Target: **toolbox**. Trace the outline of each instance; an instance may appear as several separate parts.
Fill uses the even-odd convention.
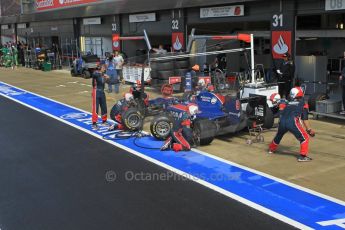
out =
[[[327,99],[329,100],[317,101],[316,104],[316,112],[321,113],[336,113],[340,111],[341,111],[342,105],[342,104],[341,100]]]

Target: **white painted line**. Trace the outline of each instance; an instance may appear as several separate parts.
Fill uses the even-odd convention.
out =
[[[167,169],[177,174],[187,178],[193,181],[211,189],[220,193],[230,198],[240,202],[244,204],[261,212],[271,216],[279,220],[297,228],[302,229],[308,230],[313,229],[296,221],[264,207],[241,197],[235,194],[225,190],[203,180],[195,178],[194,176],[184,172],[152,158],[131,149],[125,146],[110,140],[104,140],[101,136],[67,121],[36,108],[32,106],[26,104],[16,99],[10,97],[6,95],[0,94],[1,95],[9,99],[29,108],[36,111],[46,115],[50,117],[73,127],[91,135],[99,139],[131,153],[150,162]]]

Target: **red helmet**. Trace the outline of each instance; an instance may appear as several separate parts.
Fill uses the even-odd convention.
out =
[[[292,88],[290,92],[290,96],[292,99],[301,98],[304,96],[304,93],[301,87],[295,87],[293,88]]]

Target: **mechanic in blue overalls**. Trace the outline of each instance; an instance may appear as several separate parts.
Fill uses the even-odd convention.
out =
[[[113,108],[115,110],[113,114],[111,112],[111,119],[115,121],[116,123],[109,128],[109,131],[117,129],[120,130],[125,130],[125,126],[122,123],[122,113],[128,110],[130,107],[135,105],[135,102],[134,97],[132,93],[126,93],[123,99],[117,101],[117,102]]]
[[[172,129],[170,135],[164,143],[162,147],[161,148],[162,151],[167,150],[174,150],[175,152],[182,151],[189,151],[194,143],[192,130],[190,126],[191,126],[191,123],[198,111],[198,107],[195,105],[189,105],[188,107],[188,111],[186,111],[182,112],[181,116],[175,117],[174,118],[173,128]]]
[[[304,93],[301,87],[293,87],[290,92],[290,101],[284,100],[284,99],[279,102],[280,118],[279,124],[278,131],[275,137],[269,146],[269,153],[274,153],[277,149],[283,137],[288,131],[292,133],[300,142],[300,156],[296,159],[300,162],[304,162],[312,160],[308,155],[309,139],[309,135],[313,137],[315,136],[315,132],[312,130],[308,121],[308,112],[309,108],[308,104],[304,101]]]
[[[116,68],[115,69],[116,64],[112,55],[110,55],[108,59],[107,58],[105,65],[106,63],[106,73],[109,77],[108,88],[108,92],[111,93],[112,91],[112,87],[114,84],[114,91],[117,95],[119,92],[119,85],[120,81],[119,81],[117,73]]]
[[[97,70],[93,72],[92,77],[92,88],[93,86],[92,93],[92,128],[96,130],[98,129],[97,122],[98,120],[99,106],[101,109],[102,126],[108,126],[107,119],[107,110],[106,97],[104,91],[105,86],[105,82],[109,79],[108,75],[104,74],[106,68],[103,64],[102,67],[97,67]]]

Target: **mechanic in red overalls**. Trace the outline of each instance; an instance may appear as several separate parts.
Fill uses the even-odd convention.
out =
[[[92,128],[96,130],[99,129],[97,125],[99,109],[99,106],[101,109],[102,126],[108,126],[107,119],[107,108],[105,92],[104,93],[105,83],[107,79],[109,79],[108,75],[104,74],[105,70],[105,66],[103,64],[102,67],[98,67],[96,71],[93,72],[92,77],[92,88],[93,86],[92,93]]]
[[[170,135],[161,148],[162,151],[171,149],[175,151],[175,152],[182,151],[189,151],[191,148],[191,144],[194,144],[192,131],[190,127],[191,126],[191,122],[197,113],[199,108],[195,105],[189,105],[188,107],[188,111],[183,112],[181,117],[177,118],[175,118],[172,130]]]
[[[280,120],[277,134],[269,146],[269,153],[274,153],[277,149],[283,137],[288,131],[292,133],[300,142],[300,156],[296,159],[300,162],[304,162],[312,160],[308,155],[309,136],[315,136],[315,132],[312,130],[308,121],[308,111],[309,107],[304,98],[304,93],[301,87],[294,87],[290,92],[290,101],[285,100],[281,100],[279,105],[280,113]]]

